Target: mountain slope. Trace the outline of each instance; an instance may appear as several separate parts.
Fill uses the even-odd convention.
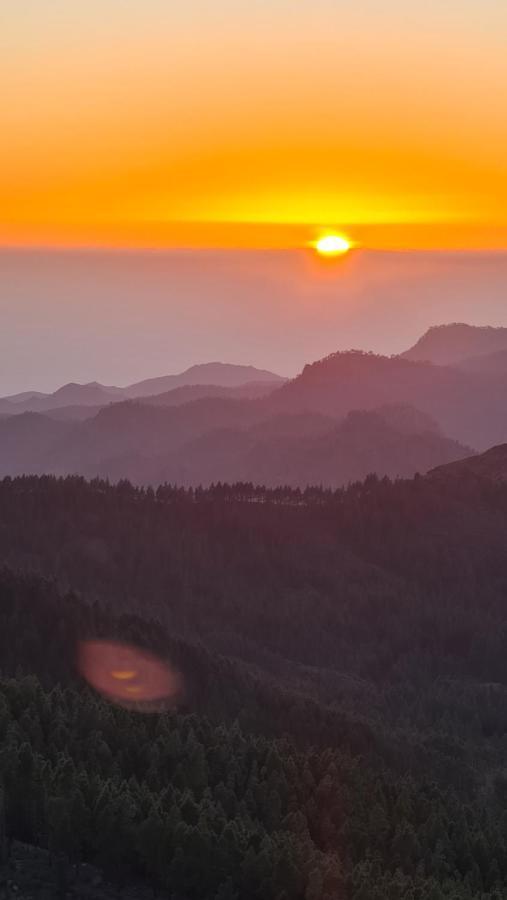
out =
[[[256,401],[241,401],[217,398],[208,398],[179,406],[167,407],[152,406],[135,401],[126,401],[105,407],[93,418],[74,426],[54,450],[50,471],[61,474],[76,472],[88,475],[118,473],[117,461],[126,460],[129,474],[114,477],[132,477],[136,481],[150,479],[147,474],[152,471],[149,460],[180,451],[185,443],[215,428],[242,427],[260,419],[260,411]],[[142,477],[135,477],[137,459]]]
[[[503,349],[492,353],[477,355],[463,359],[456,363],[457,367],[464,371],[482,373],[497,376],[503,376],[507,375],[507,349]]]
[[[283,381],[267,381],[249,382],[238,386],[232,387],[210,384],[183,385],[158,394],[143,397],[143,402],[158,406],[174,406],[206,398],[255,399],[265,396],[278,388]]]
[[[124,389],[125,396],[131,398],[140,398],[162,393],[179,387],[191,385],[214,385],[224,387],[238,387],[249,382],[268,382],[281,384],[286,380],[274,373],[247,365],[236,365],[217,362],[195,365],[182,373],[175,375],[169,375],[144,380],[130,385]]]
[[[247,365],[234,365],[217,362],[193,366],[182,373],[144,380],[126,387],[106,386],[94,381],[86,384],[69,383],[51,393],[28,391],[6,397],[0,399],[0,413],[43,412],[65,407],[90,406],[103,406],[115,401],[148,397],[154,401],[156,395],[166,393],[167,397],[160,400],[160,404],[172,405],[173,398],[169,398],[169,391],[191,386],[195,388],[197,396],[220,396],[219,389],[244,389],[244,396],[260,396],[284,383],[286,379],[274,373]],[[187,399],[196,399],[190,395]],[[205,393],[204,388],[210,388]],[[249,385],[253,386],[249,392]]]
[[[249,430],[214,430],[186,444],[153,480],[195,486],[227,481],[244,481],[273,487],[280,484],[303,488],[318,484],[334,488],[365,478],[370,473],[392,477],[411,477],[417,472],[425,472],[439,462],[450,462],[468,455],[469,449],[433,431],[414,432],[394,427],[384,419],[381,412],[359,412],[351,412],[342,422],[310,435],[296,430],[305,417],[284,417],[277,431],[276,420],[271,420],[265,430],[263,421]],[[292,432],[290,426],[291,418],[296,420]],[[326,421],[323,417],[319,424],[320,429]]]
[[[427,474],[432,477],[445,478],[460,478],[466,476],[474,476],[497,482],[507,482],[507,443],[493,447],[481,454],[471,456],[450,464],[438,466]]]
[[[62,855],[110,867],[120,881],[116,894],[126,898],[128,879],[141,878],[166,897],[262,900],[415,900],[499,900],[507,894],[505,739],[507,734],[506,582],[507,492],[502,485],[421,478],[392,484],[372,479],[341,492],[260,491],[243,484],[190,492],[164,486],[155,493],[80,479],[24,478],[0,482],[0,560],[37,571],[47,578],[0,571],[0,703],[2,732],[3,834],[49,846],[62,897]],[[79,684],[74,667],[77,643],[98,637],[135,644],[181,672],[188,690],[183,710],[159,715],[124,710]],[[38,896],[39,883],[31,884],[27,896]],[[57,585],[72,587],[64,596]]]
[[[105,405],[119,399],[124,395],[122,389],[111,386],[104,386],[96,382],[92,382],[87,384],[69,383],[50,394],[30,394],[15,401],[11,398],[0,399],[0,410],[12,413],[33,412],[44,412],[62,407],[73,406],[90,406]]]
[[[10,395],[2,399],[8,400],[10,403],[15,404],[29,400],[33,398],[43,398],[47,396],[47,394],[43,392],[37,391],[25,391],[12,395]]]
[[[507,328],[486,326],[473,326],[462,323],[456,323],[431,327],[416,343],[413,347],[401,354],[402,358],[417,361],[428,361],[438,365],[452,365],[470,357],[490,354],[503,350],[507,350]]]
[[[38,473],[51,470],[52,460],[52,453],[60,441],[66,437],[72,430],[72,425],[64,422],[55,421],[41,414],[30,412],[12,416],[0,420],[0,476],[27,473]]]
[[[213,482],[242,480],[273,485],[280,483],[303,487],[309,484],[324,484],[333,488],[363,477],[372,472],[393,477],[407,476],[468,455],[469,449],[445,437],[428,417],[411,408],[388,406],[375,411],[351,413],[338,423],[335,418],[316,413],[281,414],[266,416],[265,399],[243,401],[217,397],[199,400],[176,406],[154,406],[133,401],[111,404],[85,420],[67,418],[69,411],[64,407],[65,419],[59,420],[57,410],[44,416],[32,412],[0,421],[0,474],[48,472],[58,474],[81,473],[88,477],[103,476],[115,481],[126,478],[137,484],[169,482],[187,485],[209,484]]]
[[[3,450],[0,438],[0,472],[13,471],[71,473],[133,479],[135,483],[157,483],[165,479],[190,484],[239,479],[301,485],[309,483],[341,484],[374,472],[396,476],[408,476],[470,454],[468,448],[481,450],[507,441],[507,374],[488,374],[404,359],[352,351],[337,353],[306,366],[300,376],[275,388],[272,381],[258,381],[235,387],[195,384],[139,400],[112,402],[118,398],[107,395],[106,406],[90,404],[104,389],[99,385],[69,385],[57,391],[59,405],[46,411],[55,424],[70,426],[58,432],[48,424],[34,426],[50,434],[39,444],[30,437],[30,428],[14,429]],[[91,406],[66,404],[76,389],[85,395]],[[9,440],[16,442],[19,461],[14,460]],[[7,418],[1,423],[10,435]]]
[[[280,388],[262,401],[265,408],[271,412],[295,413],[309,410],[338,418],[342,418],[354,409],[370,410],[389,405],[409,405],[435,420],[444,433],[463,444],[480,449],[507,440],[507,417],[505,413],[505,397],[507,393],[507,376],[490,376],[479,373],[468,373],[452,367],[437,366],[430,363],[410,361],[401,357],[385,357],[359,351],[338,352],[305,367],[300,375]]]

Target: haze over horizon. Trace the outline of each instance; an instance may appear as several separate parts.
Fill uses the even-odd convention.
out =
[[[507,270],[507,135],[504,116],[507,70],[503,38],[507,24],[506,7],[490,0],[478,7],[469,0],[430,1],[421,10],[393,1],[368,0],[355,7],[318,0],[312,5],[195,0],[187,5],[91,0],[85,4],[29,0],[0,12],[0,44],[3,88],[0,99],[0,311],[2,315],[0,393],[54,389],[69,381],[123,384],[213,360],[254,365],[292,376],[306,363],[339,349],[360,348],[388,354],[406,349],[428,326],[460,319],[475,324],[507,324],[503,287]],[[339,260],[319,260],[310,246],[329,232],[341,235],[358,249]]]
[[[309,252],[212,251],[126,252],[4,250],[0,252],[0,312],[2,317],[0,395],[29,390],[51,391],[70,381],[124,385],[143,378],[181,371],[194,364],[211,361],[252,364],[290,377],[298,373],[305,363],[341,349],[365,349],[388,355],[406,350],[429,326],[458,320],[478,325],[507,325],[505,301],[507,254],[396,253],[356,251],[339,260],[321,261]]]

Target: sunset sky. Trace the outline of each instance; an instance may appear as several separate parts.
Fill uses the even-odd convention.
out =
[[[185,0],[50,0],[20,0],[1,4],[0,19],[0,244],[281,248],[303,246],[327,229],[339,229],[364,246],[378,248],[507,248],[507,2],[501,0],[428,0],[424,4],[401,0],[311,0]]]

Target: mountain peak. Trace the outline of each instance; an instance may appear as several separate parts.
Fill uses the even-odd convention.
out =
[[[476,326],[459,322],[430,327],[415,344],[401,355],[402,358],[414,361],[427,361],[437,365],[453,365],[471,357],[491,354],[503,350],[507,350],[507,328],[503,327],[483,326]]]
[[[277,374],[249,365],[241,365],[219,362],[209,362],[193,365],[182,373],[152,378],[130,385],[125,390],[125,396],[132,397],[145,397],[163,393],[178,387],[193,385],[213,385],[225,387],[238,387],[254,381],[258,383],[264,381],[283,384],[285,379]]]
[[[335,378],[337,374],[344,375],[348,374],[353,375],[380,367],[386,364],[391,364],[391,358],[363,350],[352,349],[344,351],[337,351],[319,360],[305,365],[299,378],[303,380],[327,378]]]

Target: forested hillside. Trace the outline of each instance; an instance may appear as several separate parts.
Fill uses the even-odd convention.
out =
[[[242,484],[192,492],[163,486],[156,492],[77,479],[21,478],[0,483],[0,553],[6,567],[0,579],[1,753],[5,835],[49,849],[55,860],[84,860],[98,866],[113,883],[149,884],[165,898],[399,900],[498,900],[507,896],[507,718],[506,591],[507,485],[466,473],[393,483],[373,478],[342,491],[264,489]],[[86,688],[75,666],[78,642],[95,637],[124,641],[151,651],[180,671],[186,689],[177,709],[149,714],[115,707]]]

